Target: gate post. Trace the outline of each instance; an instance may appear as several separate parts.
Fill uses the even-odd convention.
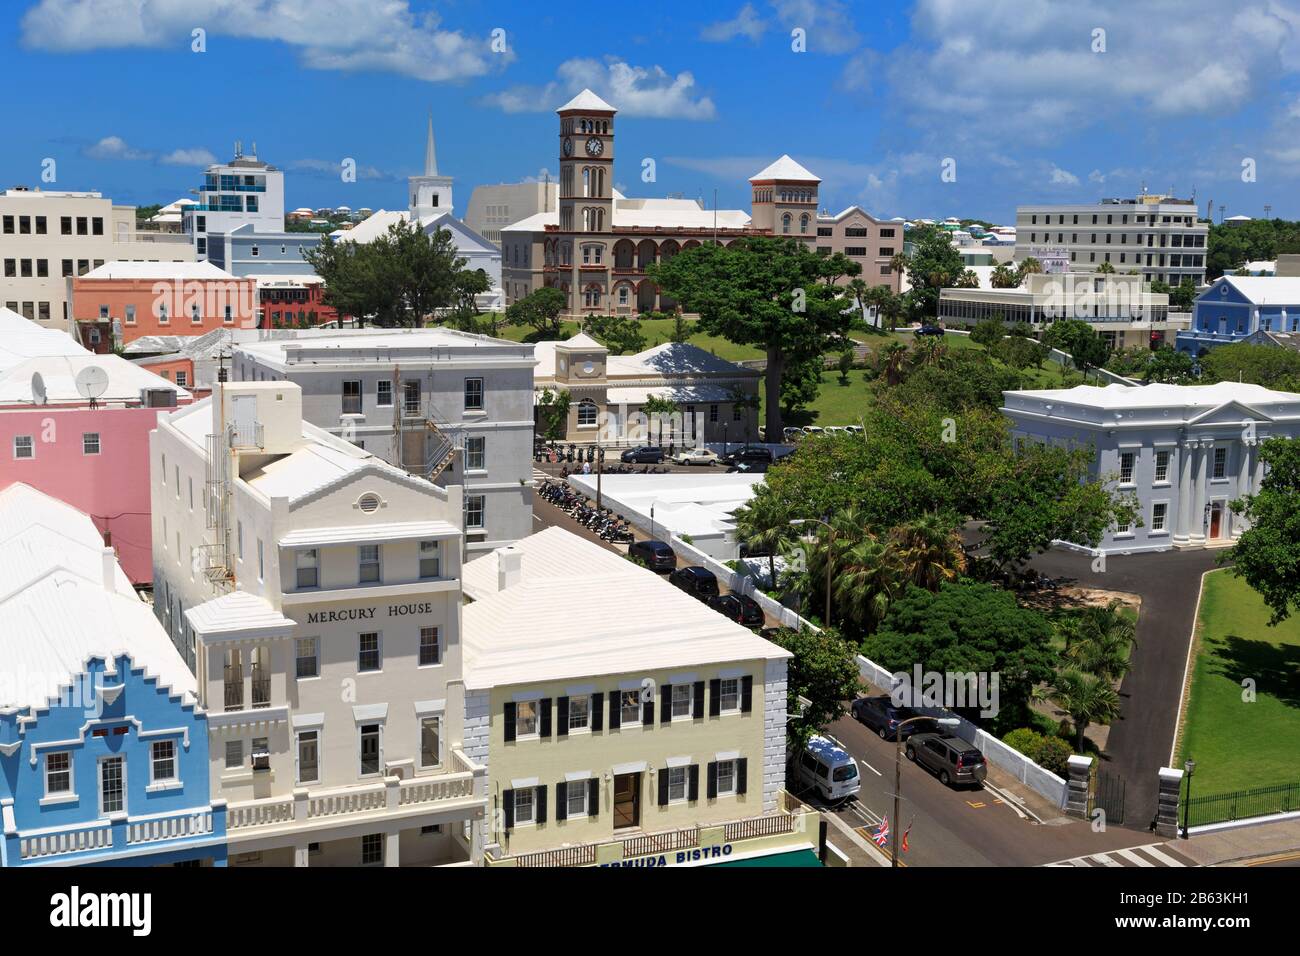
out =
[[[1068,815],[1087,819],[1088,813],[1090,773],[1093,760],[1091,756],[1073,755],[1068,758],[1067,765],[1068,772],[1065,811]]]
[[[1156,821],[1156,831],[1158,835],[1170,838],[1179,837],[1179,814],[1184,770],[1165,767],[1158,770],[1158,797]]]

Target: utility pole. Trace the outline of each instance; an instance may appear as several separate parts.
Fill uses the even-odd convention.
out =
[[[604,450],[597,439],[596,451],[597,463],[596,507],[598,511],[602,505],[602,478],[603,470]]]

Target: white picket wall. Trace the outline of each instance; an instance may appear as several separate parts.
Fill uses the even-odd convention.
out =
[[[727,589],[753,598],[768,615],[787,627],[795,628],[804,627],[817,630],[814,626],[803,619],[795,612],[756,587],[753,577],[738,573],[713,557],[674,535],[668,542],[676,554],[689,565],[698,565],[710,570]]]

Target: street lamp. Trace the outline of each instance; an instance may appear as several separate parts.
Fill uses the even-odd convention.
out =
[[[903,750],[903,740],[902,729],[905,725],[920,720],[930,720],[941,726],[957,726],[961,722],[956,718],[931,718],[923,715],[903,720],[895,726],[896,756],[894,806],[894,831],[891,835],[891,868],[898,867],[898,854],[899,834],[902,830],[900,820],[901,784],[901,766]]]
[[[1190,759],[1185,762],[1184,768],[1187,783],[1185,800],[1183,810],[1183,816],[1182,837],[1187,840],[1189,836],[1189,818],[1192,778],[1195,770],[1195,761]]]
[[[728,452],[728,444],[727,435],[729,422],[723,422],[724,442],[724,448],[723,457],[725,458]]]
[[[819,524],[827,528],[829,533],[827,549],[826,595],[824,624],[828,629],[831,625],[831,591],[833,556],[833,549],[835,530],[831,524],[823,519],[791,519],[788,523],[792,526],[799,526],[810,522]],[[771,582],[775,588],[776,582]]]

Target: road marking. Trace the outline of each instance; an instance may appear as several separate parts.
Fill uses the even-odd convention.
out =
[[[966,801],[968,805],[976,809],[983,808],[987,805],[983,802],[973,802],[968,800]]]
[[[1117,861],[1112,859],[1107,854],[1099,854],[1088,858],[1105,867],[1113,867],[1122,868],[1123,865]]]
[[[1163,844],[1153,844],[1108,851],[1101,853],[1081,856],[1042,865],[1049,867],[1122,867],[1126,865],[1120,859],[1127,861],[1129,866],[1138,868],[1165,867],[1186,868],[1188,864],[1159,849]]]
[[[1138,867],[1152,867],[1156,865],[1149,860],[1135,853],[1131,850],[1117,850],[1116,853],[1123,858],[1128,860]]]
[[[1166,866],[1173,867],[1183,867],[1187,865],[1160,850],[1155,845],[1142,848],[1144,853],[1148,856],[1153,858]]]
[[[1289,861],[1293,860],[1300,859],[1300,851],[1292,851],[1258,858],[1244,862],[1243,865],[1249,867]]]
[[[878,776],[883,777],[882,773],[871,765],[865,761],[859,758],[857,761],[866,767]]]
[[[981,784],[984,788],[998,797],[1000,802],[1009,807],[1022,819],[1032,819],[1041,824],[1044,823],[1043,819],[1023,805],[1017,798],[984,780]]]

